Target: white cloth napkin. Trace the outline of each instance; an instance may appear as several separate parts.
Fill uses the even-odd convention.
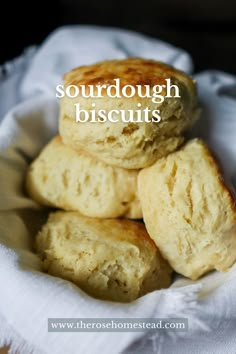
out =
[[[45,218],[44,211],[24,194],[24,179],[28,164],[45,144],[57,131],[58,104],[55,98],[55,86],[61,82],[62,75],[73,67],[111,58],[121,58],[129,56],[140,56],[164,61],[190,73],[193,65],[188,54],[163,42],[127,31],[95,27],[75,26],[57,30],[37,49],[33,48],[22,57],[0,70],[0,161],[0,345],[11,344],[11,352],[22,354],[39,353],[68,354],[80,354],[157,353],[225,353],[232,354],[236,352],[236,338],[233,334],[236,318],[236,266],[226,273],[213,272],[196,282],[191,281],[179,276],[169,289],[150,293],[130,304],[122,304],[102,301],[91,298],[70,282],[40,272],[40,262],[32,249],[34,237]],[[214,72],[207,72],[196,76],[199,87],[200,99],[203,105],[202,117],[193,134],[199,134],[205,138],[218,153],[231,177],[236,173],[236,102],[235,98],[236,86],[236,79],[230,75]],[[189,332],[157,331],[155,335],[145,332],[101,333],[47,333],[47,318],[96,318],[189,318]]]

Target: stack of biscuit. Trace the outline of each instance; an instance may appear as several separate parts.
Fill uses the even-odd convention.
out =
[[[42,205],[62,209],[50,214],[48,221],[36,237],[36,249],[42,260],[44,269],[49,273],[72,281],[92,296],[107,300],[127,302],[151,291],[167,287],[171,284],[172,268],[177,272],[194,280],[212,269],[226,270],[236,261],[236,210],[232,194],[225,184],[215,161],[206,145],[199,139],[184,143],[184,132],[192,126],[199,114],[195,83],[191,77],[165,64],[146,59],[130,58],[121,60],[105,61],[94,65],[77,68],[65,75],[64,87],[71,85],[112,84],[115,77],[120,79],[121,85],[158,85],[168,78],[180,88],[180,98],[169,98],[157,104],[148,99],[144,99],[151,112],[155,109],[160,110],[161,122],[126,123],[122,121],[116,122],[79,123],[75,121],[75,103],[80,103],[81,108],[90,112],[92,104],[96,100],[96,107],[110,110],[118,104],[127,110],[136,108],[139,97],[116,99],[105,97],[97,99],[78,97],[71,99],[65,96],[60,102],[59,136],[54,137],[31,165],[27,174],[26,187],[30,196]],[[144,219],[138,221],[127,219]]]

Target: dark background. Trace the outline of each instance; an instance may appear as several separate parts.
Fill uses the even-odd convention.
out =
[[[3,6],[5,11],[1,10],[1,17],[5,17],[6,23],[0,21],[1,37],[0,64],[21,54],[24,48],[33,44],[40,44],[50,32],[59,26],[67,24],[93,24],[126,28],[159,38],[182,48],[189,52],[193,58],[195,65],[195,71],[207,69],[218,69],[236,74],[236,0],[225,0],[221,1],[213,0],[145,0],[140,1],[126,0],[43,0],[29,3],[19,2],[13,5],[11,1]],[[13,11],[15,18],[10,18]],[[12,33],[8,31],[10,25]]]

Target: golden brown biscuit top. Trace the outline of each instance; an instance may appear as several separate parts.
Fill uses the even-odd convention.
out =
[[[186,74],[166,64],[152,60],[131,57],[124,59],[103,61],[93,65],[77,67],[64,75],[65,86],[73,85],[77,86],[82,85],[88,86],[89,85],[101,85],[105,84],[110,85],[114,84],[114,79],[120,78],[120,86],[122,87],[126,85],[150,85],[151,88],[155,85],[162,85],[167,83],[163,80],[170,78],[179,80],[190,86],[194,85],[193,80]],[[192,87],[188,88],[192,90]]]
[[[123,219],[110,219],[92,218],[80,215],[78,212],[67,212],[65,216],[65,212],[58,211],[58,212],[50,214],[52,221],[54,216],[61,216],[65,218],[68,217],[68,220],[71,224],[73,216],[75,222],[77,217],[79,223],[84,222],[87,224],[85,225],[94,227],[96,231],[93,235],[99,235],[100,232],[103,236],[105,240],[105,238],[111,239],[113,236],[114,241],[123,242],[128,242],[135,243],[137,246],[140,245],[140,247],[144,245],[149,249],[158,249],[154,242],[149,236],[146,229],[144,224],[141,222],[131,220]]]

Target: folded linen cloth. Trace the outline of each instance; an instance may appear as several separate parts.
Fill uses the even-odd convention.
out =
[[[122,353],[206,353],[236,353],[236,338],[232,335],[236,314],[236,266],[226,273],[213,272],[195,282],[183,278],[179,276],[169,289],[152,292],[129,304],[121,304],[97,300],[92,298],[70,282],[40,272],[40,260],[34,253],[32,248],[34,236],[45,219],[45,212],[24,194],[24,179],[28,164],[57,130],[58,104],[55,97],[55,86],[61,82],[64,73],[76,66],[93,63],[99,60],[132,56],[146,57],[164,61],[189,73],[192,69],[192,63],[188,54],[161,41],[123,30],[86,26],[73,26],[56,30],[38,49],[33,48],[22,57],[4,67],[0,81],[0,275],[0,346],[12,343],[10,353],[28,354],[33,353],[73,354]],[[225,167],[233,178],[236,172],[235,159],[236,153],[236,102],[235,97],[236,79],[232,76],[216,72],[206,72],[196,76],[199,88],[200,99],[203,105],[202,118],[193,133],[204,137],[223,158]],[[151,333],[147,330],[140,332],[98,332],[56,333],[48,332],[47,318],[188,318],[189,328],[187,332],[158,331]],[[227,348],[224,341],[227,333]]]

